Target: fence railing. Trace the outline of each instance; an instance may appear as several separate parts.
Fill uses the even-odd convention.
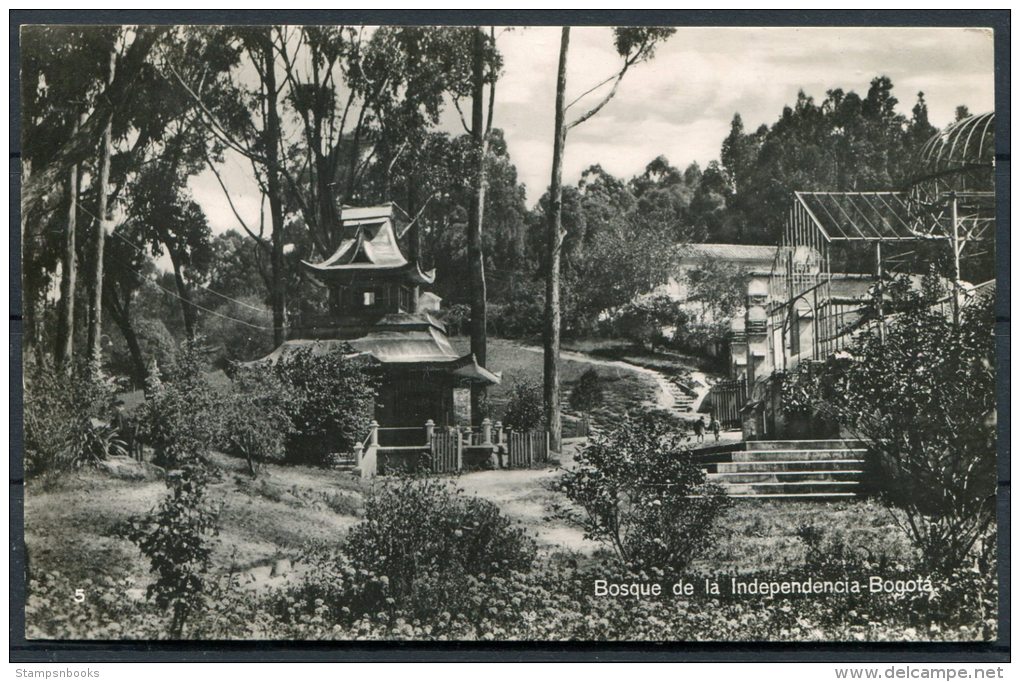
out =
[[[529,431],[510,431],[507,436],[508,467],[513,468],[529,468],[537,464],[543,464],[548,462],[549,450],[549,436],[547,432]]]
[[[436,474],[455,473],[471,467],[514,468],[527,467],[547,463],[549,458],[549,440],[546,431],[516,431],[506,428],[500,423],[485,419],[479,427],[437,427],[431,419],[421,427],[382,427],[373,420],[368,435],[354,448],[353,463],[363,479],[397,471],[417,470],[424,467]],[[351,459],[339,458],[338,462],[347,462]]]

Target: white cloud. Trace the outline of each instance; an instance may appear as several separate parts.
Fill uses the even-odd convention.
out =
[[[819,100],[834,87],[865,93],[873,76],[886,75],[892,79],[902,112],[909,113],[918,91],[925,91],[933,124],[944,125],[952,120],[956,105],[966,104],[974,113],[994,108],[992,33],[983,30],[934,28],[682,28],[658,49],[654,59],[630,69],[613,100],[599,114],[569,133],[565,162],[565,181],[575,182],[584,168],[596,163],[624,178],[640,172],[652,158],[663,153],[678,167],[696,161],[703,166],[717,157],[734,112],[740,112],[747,130],[774,122],[800,89]],[[509,152],[528,191],[528,202],[536,202],[549,184],[555,83],[561,28],[528,26],[500,34],[498,43],[506,63],[498,87],[494,124],[505,131]],[[609,27],[572,28],[568,67],[568,101],[613,73],[619,64]],[[247,165],[235,156],[224,167],[223,175],[240,213],[252,224],[257,224],[260,196]],[[206,173],[192,180],[191,187],[217,232],[238,226],[212,174]],[[455,114],[445,113],[442,126],[455,135],[463,132]],[[597,100],[597,92],[570,111]]]

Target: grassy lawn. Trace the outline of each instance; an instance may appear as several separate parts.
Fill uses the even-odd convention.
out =
[[[213,499],[222,502],[221,531],[213,555],[215,571],[226,573],[264,566],[282,558],[298,559],[304,549],[316,545],[336,545],[362,516],[363,495],[370,484],[341,473],[300,466],[268,465],[257,480],[246,476],[243,461],[216,454],[214,459],[223,472],[222,480],[210,487]],[[127,480],[96,471],[66,474],[61,478],[29,483],[25,503],[26,537],[31,573],[58,572],[77,581],[101,576],[132,577],[140,588],[148,582],[148,567],[135,546],[120,535],[127,519],[155,508],[167,490],[153,468],[144,480]],[[731,575],[755,571],[795,569],[803,560],[805,547],[796,534],[801,526],[810,524],[829,532],[839,532],[853,547],[880,548],[894,558],[906,558],[910,551],[905,537],[882,507],[866,500],[829,503],[755,500],[738,500],[724,515],[714,531],[716,542],[695,564],[694,569]],[[573,552],[590,558],[600,547],[583,536],[583,531],[555,514],[555,507],[567,503],[556,485],[562,470],[551,466],[545,469],[476,472],[459,476],[456,484],[469,494],[494,501],[510,518],[527,526],[543,553]],[[574,443],[565,450],[561,464],[569,467]]]
[[[562,349],[587,353],[596,357],[623,361],[669,374],[683,373],[692,370],[699,370],[711,373],[717,369],[706,358],[682,353],[666,349],[649,350],[625,339],[597,338],[563,340]]]
[[[210,498],[222,502],[221,529],[212,560],[218,571],[238,571],[270,562],[279,557],[292,557],[310,543],[335,543],[357,519],[365,484],[347,474],[299,466],[270,466],[254,481],[245,472],[242,460],[216,454],[213,459],[223,472],[222,480],[210,487]],[[144,582],[149,570],[136,546],[121,536],[122,527],[133,516],[146,513],[158,505],[167,489],[154,468],[144,480],[127,480],[96,471],[64,474],[61,478],[28,483],[25,504],[25,538],[32,572],[58,572],[83,579],[102,573],[116,577],[132,576]]]

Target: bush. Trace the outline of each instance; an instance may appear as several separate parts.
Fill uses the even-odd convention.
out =
[[[328,354],[316,355],[308,350],[301,350],[275,366],[277,374],[291,394],[289,415],[294,427],[287,440],[286,454],[292,461],[327,465],[331,464],[333,452],[350,452],[366,435],[374,414],[376,391],[367,361],[348,346]]]
[[[95,465],[112,455],[123,454],[123,444],[117,437],[117,431],[108,425],[113,408],[114,395],[110,385],[95,379],[85,366],[75,367],[70,374],[61,373],[48,366],[33,364],[27,368],[25,384],[24,418],[25,438],[25,475],[33,476],[47,470],[71,466]]]
[[[655,346],[664,344],[674,331],[685,327],[688,323],[689,316],[678,302],[665,295],[655,295],[638,299],[623,306],[613,319],[612,325],[618,335],[654,350]]]
[[[464,335],[469,333],[469,329],[471,313],[470,305],[458,303],[442,309],[437,313],[437,317],[445,324],[448,334],[452,336]]]
[[[492,303],[489,308],[487,320],[489,332],[499,337],[520,339],[533,338],[542,334],[542,320],[544,319],[543,294],[538,293],[536,298],[526,295],[512,299],[504,303]]]
[[[463,495],[449,483],[434,479],[389,482],[374,490],[366,499],[365,520],[351,530],[343,546],[352,568],[363,575],[374,574],[386,585],[385,592],[376,592],[380,597],[394,600],[395,605],[419,616],[450,609],[460,603],[467,578],[528,569],[536,556],[534,543],[489,501]],[[360,589],[362,599],[373,591]]]
[[[206,379],[201,348],[197,342],[185,342],[165,364],[161,373],[149,377],[146,400],[140,411],[139,429],[142,439],[155,449],[155,462],[163,466],[175,467],[196,457],[203,457],[216,442],[220,420],[220,410],[224,402]]]
[[[543,395],[541,385],[529,379],[524,379],[514,383],[510,388],[508,401],[504,413],[502,421],[505,427],[518,431],[534,430],[542,425],[544,416],[543,409]]]
[[[877,327],[861,329],[849,351],[829,360],[819,371],[793,377],[783,391],[795,408],[812,410],[868,442],[868,479],[878,486],[878,493],[922,555],[929,570],[950,573],[967,562],[977,541],[994,530],[996,481],[995,412],[995,320],[991,296],[965,307],[958,325],[937,304],[942,294],[937,278],[927,276],[921,293],[911,289],[909,280],[895,281],[886,286],[891,295],[883,304],[899,313],[886,323],[884,335]]]
[[[86,466],[96,467],[112,456],[127,456],[126,446],[123,440],[119,438],[117,429],[96,419],[76,418],[73,423],[68,451],[68,462],[71,467],[78,468]]]
[[[575,468],[562,477],[562,487],[569,499],[585,510],[580,520],[587,537],[601,542],[608,547],[625,566],[633,570],[671,570],[680,573],[710,542],[710,531],[728,501],[719,487],[706,482],[706,475],[683,442],[684,437],[667,422],[651,414],[627,416],[619,427],[605,435],[598,435],[577,453]]]
[[[207,574],[211,564],[211,539],[218,534],[217,520],[219,509],[210,504],[207,498],[207,487],[212,475],[201,463],[189,463],[167,478],[170,490],[157,511],[145,518],[132,520],[127,534],[149,560],[151,570],[156,576],[147,593],[159,608],[170,612],[169,636],[173,639],[182,639],[186,624],[193,615],[206,607]]]
[[[295,399],[290,389],[271,368],[265,366],[241,367],[234,374],[231,393],[224,401],[220,416],[221,422],[218,437],[221,446],[226,452],[244,457],[248,464],[250,474],[255,477],[262,462],[282,459],[285,453],[286,438],[294,429],[290,413]]]
[[[569,396],[569,404],[571,408],[579,412],[588,413],[601,405],[604,399],[600,377],[596,369],[590,368],[582,373]]]

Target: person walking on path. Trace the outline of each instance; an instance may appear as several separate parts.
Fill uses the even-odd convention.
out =
[[[696,442],[700,443],[704,442],[704,434],[706,426],[703,415],[694,424],[693,428],[696,439]]]
[[[710,428],[714,436],[715,443],[719,441],[721,429],[721,424],[717,418],[713,417],[711,420]]]

